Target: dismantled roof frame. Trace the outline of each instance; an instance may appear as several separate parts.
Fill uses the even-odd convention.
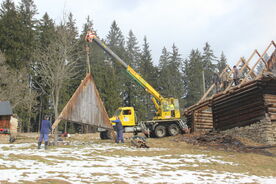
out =
[[[263,119],[271,121],[276,121],[276,45],[274,41],[272,41],[261,55],[256,49],[247,60],[244,58],[240,58],[236,65],[239,70],[240,76],[240,83],[236,87],[233,83],[233,80],[229,81],[229,85],[224,90],[217,93],[213,90],[216,84],[211,85],[207,91],[197,103],[185,109],[184,114],[192,128],[192,131],[208,131],[213,129],[218,130],[223,130],[235,127],[245,126]],[[228,65],[220,75],[221,77],[225,71],[229,77],[233,79],[233,70]]]
[[[268,71],[269,69],[268,59],[274,54],[275,54],[276,45],[274,41],[271,41],[267,48],[265,50],[262,55],[256,50],[254,50],[250,57],[246,60],[246,59],[242,57],[237,61],[236,66],[238,67],[242,80],[240,83],[240,85],[251,80],[253,80],[257,79],[261,77],[263,71]],[[207,99],[208,96],[211,97],[214,95],[214,90],[215,84],[212,84],[199,101],[198,103],[202,102]],[[226,71],[227,75],[231,78],[234,72],[234,71],[228,64],[220,74],[220,78]],[[230,90],[231,87],[233,87],[233,81],[230,81],[228,87],[224,90],[224,94],[225,93]],[[228,69],[229,71],[228,73],[227,71]]]
[[[102,102],[91,74],[89,72],[86,76],[71,98],[63,109],[58,118],[51,127],[55,129],[58,125],[61,120],[64,120],[77,123],[91,125],[102,128],[107,129],[113,129],[109,119],[108,115]]]

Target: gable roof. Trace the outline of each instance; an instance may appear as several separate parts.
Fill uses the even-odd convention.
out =
[[[12,115],[13,114],[11,106],[9,101],[3,101],[1,102],[0,100],[0,116],[7,115]]]
[[[108,129],[113,129],[111,124],[107,113],[99,94],[94,81],[91,74],[87,74],[85,78],[82,81],[80,85],[70,99],[63,109],[59,116],[56,120],[52,126],[53,129],[57,127],[60,121],[61,120],[65,120],[77,123],[84,124],[93,125],[97,127]]]

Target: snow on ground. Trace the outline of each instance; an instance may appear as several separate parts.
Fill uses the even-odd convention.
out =
[[[202,154],[194,155],[188,154],[170,155],[148,156],[136,156],[113,154],[111,153],[120,150],[127,150],[128,152],[143,151],[150,151],[159,152],[165,149],[149,148],[151,149],[139,149],[133,148],[123,145],[117,145],[110,143],[103,143],[99,144],[95,143],[81,147],[75,146],[56,148],[52,148],[49,150],[37,150],[35,144],[0,144],[0,164],[1,180],[6,181],[19,183],[22,181],[34,181],[40,179],[58,179],[65,180],[72,183],[87,183],[121,181],[129,183],[221,183],[251,183],[251,182],[272,184],[276,182],[276,177],[262,177],[236,173],[222,172],[214,170],[204,170],[196,171],[197,166],[207,164],[220,164],[238,166],[238,164],[224,161],[219,157],[212,157]]]

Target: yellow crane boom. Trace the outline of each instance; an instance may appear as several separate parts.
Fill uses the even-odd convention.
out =
[[[89,42],[93,42],[93,41],[106,52],[115,59],[116,62],[121,65],[132,78],[149,93],[152,95],[152,100],[155,106],[156,110],[156,115],[153,119],[171,119],[180,118],[180,114],[179,107],[178,99],[170,98],[165,98],[159,93],[145,80],[131,67],[127,64],[118,56],[110,49],[99,39],[97,37],[94,31],[88,31],[86,37],[86,41]]]

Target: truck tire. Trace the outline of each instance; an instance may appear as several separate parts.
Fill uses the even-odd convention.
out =
[[[155,128],[154,133],[157,138],[161,138],[166,136],[166,127],[162,125],[159,125]]]
[[[100,137],[102,140],[111,139],[111,132],[109,131],[102,131],[104,132],[100,132]]]
[[[168,129],[168,133],[170,136],[174,136],[179,134],[180,133],[180,129],[178,125],[174,123],[170,125],[169,125]]]

